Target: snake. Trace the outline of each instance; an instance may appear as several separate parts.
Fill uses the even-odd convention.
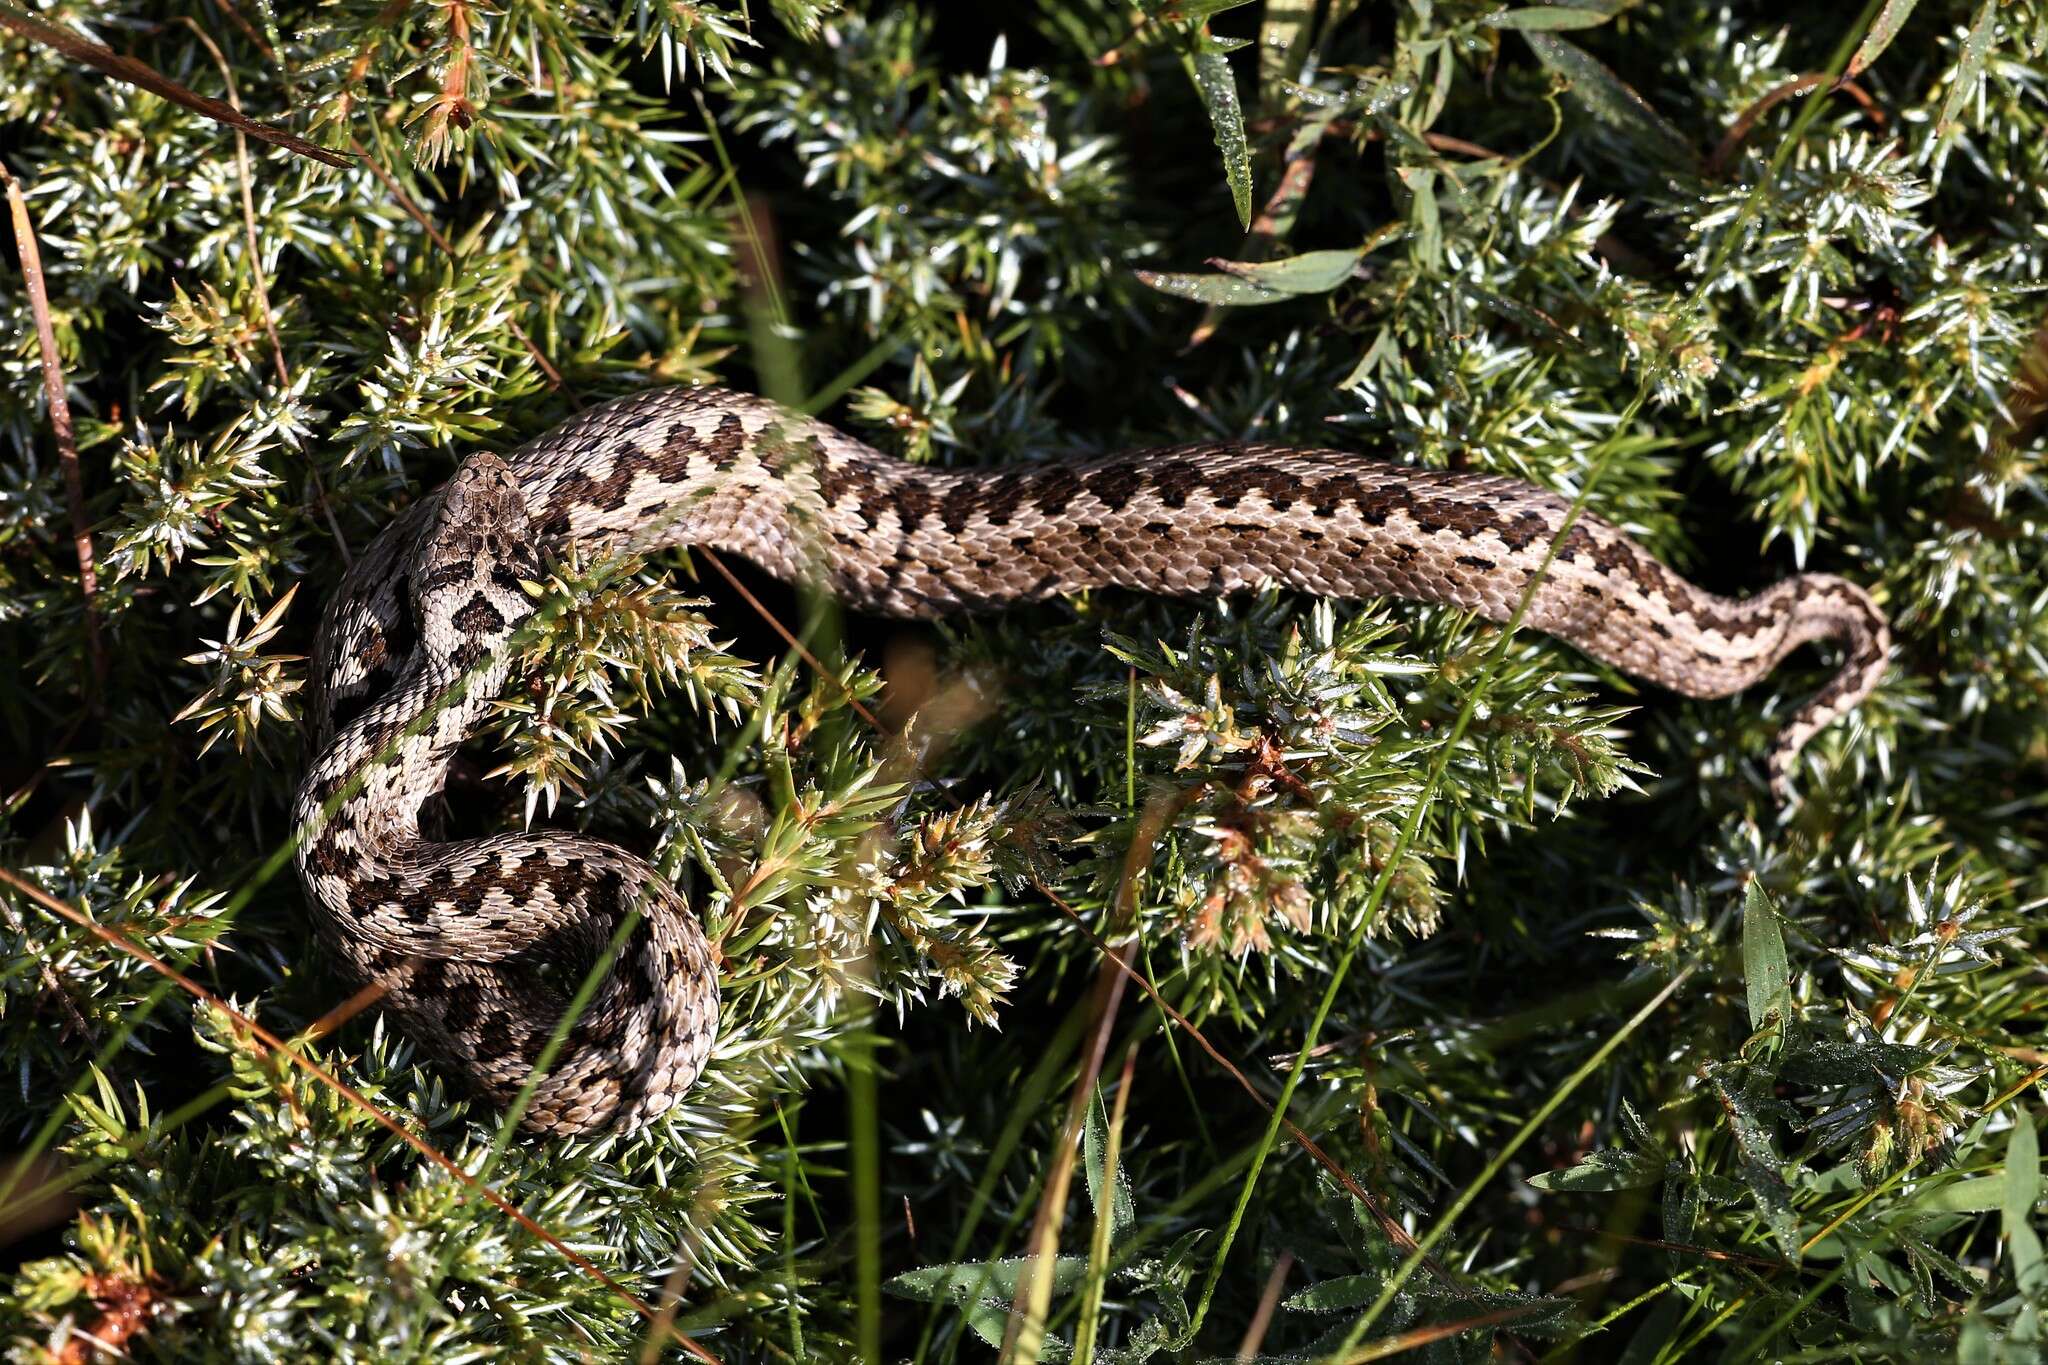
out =
[[[1878,685],[1891,649],[1887,619],[1864,588],[1835,575],[1800,572],[1742,600],[1710,593],[1679,576],[1618,528],[1554,493],[1500,474],[1410,467],[1354,452],[1224,440],[998,467],[939,468],[894,459],[824,423],[751,395],[705,386],[643,390],[584,411],[508,454],[472,453],[447,482],[400,513],[345,573],[322,614],[309,673],[309,760],[294,799],[297,865],[322,941],[423,1049],[487,1099],[506,1106],[531,1082],[523,1127],[565,1137],[636,1128],[675,1108],[707,1065],[719,1028],[719,955],[680,892],[647,860],[604,840],[547,828],[444,841],[427,830],[455,754],[517,668],[516,636],[538,610],[529,585],[559,556],[634,556],[680,546],[724,551],[874,615],[925,619],[1112,587],[1188,597],[1278,585],[1324,597],[1444,603],[1500,624],[1519,620],[1622,672],[1692,698],[1725,698],[1761,680],[1795,647],[1830,639],[1842,656],[1830,680],[1791,712],[1768,750],[1772,791],[1787,798],[1794,755],[1816,732],[1858,706]],[[609,970],[566,1030],[558,1029],[585,970],[608,954]]]

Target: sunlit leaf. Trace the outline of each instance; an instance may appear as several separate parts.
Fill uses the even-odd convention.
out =
[[[1605,1149],[1593,1153],[1573,1167],[1543,1173],[1530,1177],[1528,1183],[1537,1188],[1553,1192],[1609,1191],[1645,1187],[1659,1183],[1664,1178],[1666,1162],[1662,1157],[1613,1149]]]
[[[2033,1226],[2033,1211],[2040,1194],[2041,1176],[2039,1141],[2031,1112],[2021,1108],[2008,1141],[2001,1205],[2003,1232],[2011,1249],[2016,1280],[2025,1292],[2037,1292],[2048,1280],[2048,1264],[2044,1264],[2042,1241]]]
[[[1494,28],[1527,32],[1534,31],[1555,31],[1591,28],[1608,22],[1613,16],[1613,11],[1591,6],[1556,5],[1506,10],[1486,17],[1482,22]]]
[[[1773,1015],[1782,1021],[1790,1018],[1793,1010],[1790,988],[1790,973],[1779,916],[1776,907],[1758,879],[1752,878],[1745,887],[1743,917],[1743,960],[1751,1028],[1762,1028]]]
[[[1224,52],[1206,44],[1190,58],[1192,79],[1204,107],[1208,113],[1234,206],[1241,226],[1250,227],[1252,204],[1252,187],[1249,146],[1235,77]]]
[[[1998,0],[1983,0],[1963,41],[1961,56],[1950,79],[1949,90],[1936,120],[1935,134],[1945,144],[1961,131],[1961,114],[1977,92],[1996,32]]]
[[[1272,303],[1306,294],[1326,292],[1350,277],[1361,254],[1355,251],[1322,251],[1272,262],[1243,263],[1218,260],[1210,262],[1225,271],[1219,275],[1139,270],[1136,276],[1145,284],[1162,292],[1205,303],[1243,306]]]
[[[1857,76],[1870,67],[1892,42],[1911,14],[1918,0],[1885,0],[1846,68],[1846,74],[1851,77]]]

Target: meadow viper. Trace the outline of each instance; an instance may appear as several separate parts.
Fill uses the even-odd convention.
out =
[[[761,399],[704,387],[642,392],[582,413],[506,457],[473,455],[449,483],[397,519],[355,564],[328,605],[316,649],[310,722],[316,756],[297,794],[298,864],[329,944],[432,1053],[500,1104],[522,1087],[580,977],[636,905],[645,915],[535,1094],[525,1125],[566,1135],[640,1123],[674,1105],[706,1064],[718,1021],[715,955],[682,898],[648,862],[603,841],[553,830],[449,842],[422,838],[421,808],[441,792],[451,757],[512,671],[511,638],[536,607],[520,583],[573,544],[587,557],[696,544],[742,555],[780,577],[810,581],[862,612],[919,617],[999,606],[1107,585],[1171,594],[1220,594],[1269,582],[1338,598],[1387,596],[1460,606],[1499,623],[1510,618],[1568,514],[1566,500],[1508,477],[1404,468],[1346,452],[1220,441],[1013,468],[941,470],[910,465]],[[1791,758],[1814,732],[1857,705],[1876,686],[1890,647],[1886,619],[1860,587],[1828,574],[1795,575],[1744,601],[1716,596],[1687,583],[1610,525],[1584,516],[1565,534],[1524,622],[1624,671],[1691,697],[1720,697],[1751,686],[1801,643],[1833,637],[1844,649],[1839,673],[1789,717],[1769,758],[1781,794]]]

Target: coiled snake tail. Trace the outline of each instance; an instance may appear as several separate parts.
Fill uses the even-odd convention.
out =
[[[312,766],[298,793],[299,867],[329,944],[362,981],[379,984],[410,1035],[502,1106],[525,1085],[570,997],[630,916],[640,920],[531,1100],[523,1126],[564,1135],[638,1124],[670,1108],[692,1085],[709,1056],[718,1021],[718,979],[711,948],[681,896],[651,864],[607,842],[551,831],[436,843],[421,836],[420,811],[442,788],[451,758],[506,681],[514,658],[508,642],[535,609],[519,580],[538,577],[539,555],[517,484],[503,460],[479,454],[407,524],[410,534],[391,560],[405,569],[389,586],[418,630],[386,694],[343,725]]]

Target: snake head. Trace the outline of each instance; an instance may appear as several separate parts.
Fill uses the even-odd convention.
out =
[[[463,464],[445,488],[439,508],[432,515],[413,561],[418,565],[411,583],[414,618],[429,648],[463,666],[483,651],[497,648],[534,609],[520,582],[538,576],[539,558],[529,517],[517,480],[505,462],[492,454],[477,454]]]

